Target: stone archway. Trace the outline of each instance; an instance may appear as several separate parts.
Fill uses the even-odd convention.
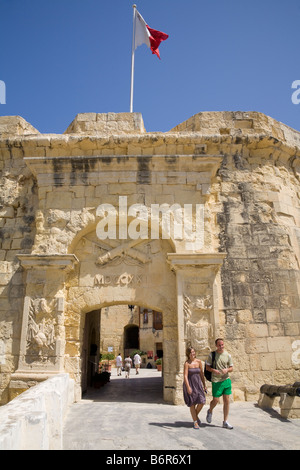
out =
[[[136,305],[163,312],[164,332],[163,350],[164,354],[164,400],[175,404],[182,403],[182,371],[185,358],[185,345],[192,340],[200,354],[206,355],[210,344],[218,329],[218,269],[225,255],[219,254],[191,254],[169,253],[170,246],[167,240],[144,240],[140,258],[148,262],[135,259],[132,263],[130,254],[121,250],[119,256],[113,262],[109,259],[99,265],[98,260],[100,247],[95,242],[95,232],[88,232],[78,243],[73,254],[59,255],[25,255],[19,256],[23,266],[27,271],[27,284],[24,304],[21,342],[18,369],[13,375],[10,385],[11,396],[17,394],[28,388],[27,382],[40,381],[60,372],[68,372],[75,381],[76,399],[80,399],[82,391],[82,355],[84,340],[84,327],[87,313],[111,305],[125,304]]]
[[[130,252],[118,251],[119,255],[113,262],[109,259],[99,265],[98,261],[100,248],[95,242],[95,232],[88,232],[78,243],[73,254],[59,255],[25,255],[19,256],[23,266],[27,271],[26,290],[23,313],[21,341],[18,368],[12,377],[10,384],[11,397],[28,388],[28,382],[38,382],[60,372],[68,372],[75,381],[76,399],[80,399],[82,391],[82,357],[86,313],[112,305],[124,304],[141,306],[158,311],[163,312],[164,334],[163,346],[164,356],[164,400],[175,404],[182,403],[182,371],[185,358],[185,346],[191,340],[199,352],[206,355],[210,344],[218,329],[218,269],[225,255],[219,254],[191,254],[169,253],[170,246],[167,240],[144,240],[140,259],[131,260]]]
[[[107,246],[98,239],[95,230],[85,233],[73,248],[73,253],[78,261],[74,270],[68,274],[66,281],[65,331],[66,335],[65,358],[65,370],[73,376],[79,390],[81,381],[80,377],[82,372],[80,360],[82,353],[85,321],[85,317],[88,312],[95,310],[103,309],[108,306],[125,304],[140,306],[163,312],[164,322],[164,400],[174,403],[176,400],[174,394],[176,387],[177,376],[179,372],[178,351],[178,325],[176,283],[176,274],[170,269],[167,259],[168,253],[173,250],[167,240],[142,240],[138,247],[128,249],[120,248],[121,244],[115,246],[117,257],[107,257]]]

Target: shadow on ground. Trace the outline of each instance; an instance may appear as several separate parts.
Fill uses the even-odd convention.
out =
[[[162,404],[165,403],[163,399],[163,379],[161,375],[157,377],[141,377],[133,376],[128,379],[124,376],[118,377],[112,377],[110,382],[98,389],[96,388],[89,388],[82,398],[84,400],[89,400],[108,403],[115,402],[121,403],[123,402],[150,403]]]

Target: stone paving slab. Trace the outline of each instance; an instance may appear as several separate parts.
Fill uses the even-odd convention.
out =
[[[206,413],[210,398],[199,416],[202,422],[199,430],[193,429],[189,409],[185,406],[177,406],[165,404],[162,399],[162,382],[161,373],[154,370],[142,369],[140,375],[135,376],[135,371],[131,372],[131,378],[117,377],[114,369],[110,382],[100,389],[91,389],[81,401],[72,405],[69,410],[64,425],[63,450],[107,450],[119,452],[133,450],[164,451],[233,450],[300,450],[300,420],[283,420],[276,410],[261,410],[255,402],[236,402],[231,404],[229,421],[234,427],[233,431],[222,428],[222,405],[218,405],[214,411],[212,423],[206,423]]]

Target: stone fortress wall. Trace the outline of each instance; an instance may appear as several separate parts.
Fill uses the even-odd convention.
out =
[[[299,185],[300,133],[262,114],[255,112],[204,112],[197,114],[168,132],[146,132],[141,115],[137,113],[79,114],[63,134],[41,134],[21,117],[0,117],[0,403],[4,404],[29,386],[58,373],[67,372],[74,378],[79,397],[82,382],[84,338],[88,314],[112,305],[131,304],[163,312],[164,398],[170,402],[182,402],[182,375],[186,344],[192,344],[203,361],[214,346],[214,338],[223,336],[234,361],[234,399],[250,400],[257,397],[260,386],[265,383],[288,384],[299,380],[300,354],[299,240],[300,236]],[[181,239],[150,239],[131,240],[118,232],[115,240],[99,240],[97,233],[97,208],[104,203],[119,208],[120,196],[125,197],[128,207],[138,203],[149,210],[152,204],[191,204],[203,207],[204,239],[202,246],[191,249]],[[116,222],[120,228],[119,213]]]

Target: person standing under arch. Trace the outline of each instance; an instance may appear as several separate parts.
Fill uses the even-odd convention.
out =
[[[129,378],[130,376],[130,372],[132,364],[132,360],[129,354],[128,355],[125,359],[125,378]]]
[[[134,364],[136,371],[136,375],[140,374],[139,373],[139,371],[141,363],[141,358],[139,354],[137,352],[134,356]]]
[[[117,376],[121,376],[122,368],[123,363],[121,354],[120,352],[116,359],[117,375]]]

